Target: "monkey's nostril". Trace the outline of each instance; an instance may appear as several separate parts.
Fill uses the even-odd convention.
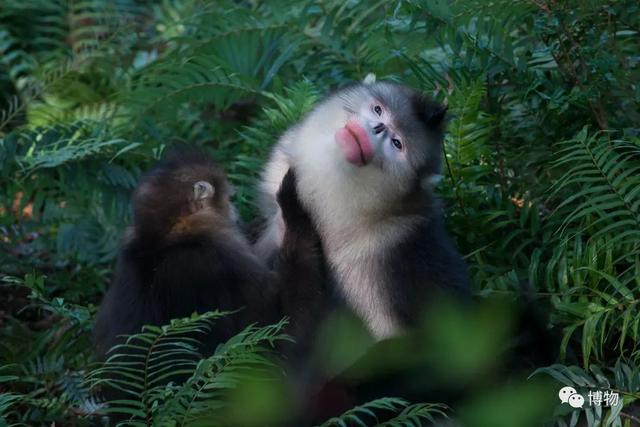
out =
[[[379,134],[385,130],[385,125],[382,123],[378,123],[377,125],[373,127],[373,129],[376,135]]]

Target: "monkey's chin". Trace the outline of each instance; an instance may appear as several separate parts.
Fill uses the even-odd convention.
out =
[[[367,131],[355,120],[351,120],[342,128],[338,129],[335,133],[335,140],[341,148],[345,158],[348,162],[357,166],[364,166],[370,163],[373,158],[373,148]]]

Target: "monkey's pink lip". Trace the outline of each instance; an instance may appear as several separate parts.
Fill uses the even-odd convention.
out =
[[[350,119],[344,127],[337,130],[334,137],[341,147],[343,151],[345,158],[348,162],[358,166],[363,166],[369,163],[373,157],[373,148],[366,129],[355,119]]]

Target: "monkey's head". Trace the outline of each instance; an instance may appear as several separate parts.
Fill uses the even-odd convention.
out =
[[[228,182],[224,170],[204,153],[192,150],[184,150],[180,152],[173,152],[142,178],[134,195],[134,224],[137,233],[161,239],[170,232],[178,229],[188,233],[190,226],[197,225],[193,232],[200,232],[203,225],[210,224],[218,225],[222,222],[234,223],[236,219],[235,210],[230,200],[232,188]]]
[[[311,112],[299,130],[304,147],[291,154],[306,164],[299,170],[306,170],[313,163],[324,165],[322,173],[326,176],[330,175],[342,181],[341,186],[348,187],[355,184],[352,197],[358,198],[358,206],[380,206],[381,201],[392,203],[426,186],[441,172],[442,146],[446,108],[426,98],[408,87],[388,82],[366,82],[345,88],[327,99]]]

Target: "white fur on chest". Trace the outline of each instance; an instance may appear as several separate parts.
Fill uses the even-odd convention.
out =
[[[320,232],[325,254],[335,276],[338,291],[347,303],[366,324],[371,332],[378,340],[396,335],[401,329],[400,321],[395,314],[392,302],[389,276],[383,263],[387,254],[413,230],[415,223],[413,218],[386,218],[382,220],[373,220],[361,213],[359,199],[347,185],[334,182],[327,178],[324,185],[306,193],[315,195],[306,201],[311,208]]]
[[[395,318],[390,302],[390,298],[385,287],[385,278],[381,263],[380,250],[384,245],[386,239],[382,235],[368,234],[357,236],[350,233],[343,239],[328,240],[325,249],[328,261],[336,277],[338,291],[348,304],[364,321],[372,334],[378,339],[383,339],[397,334],[400,329],[399,321]]]

